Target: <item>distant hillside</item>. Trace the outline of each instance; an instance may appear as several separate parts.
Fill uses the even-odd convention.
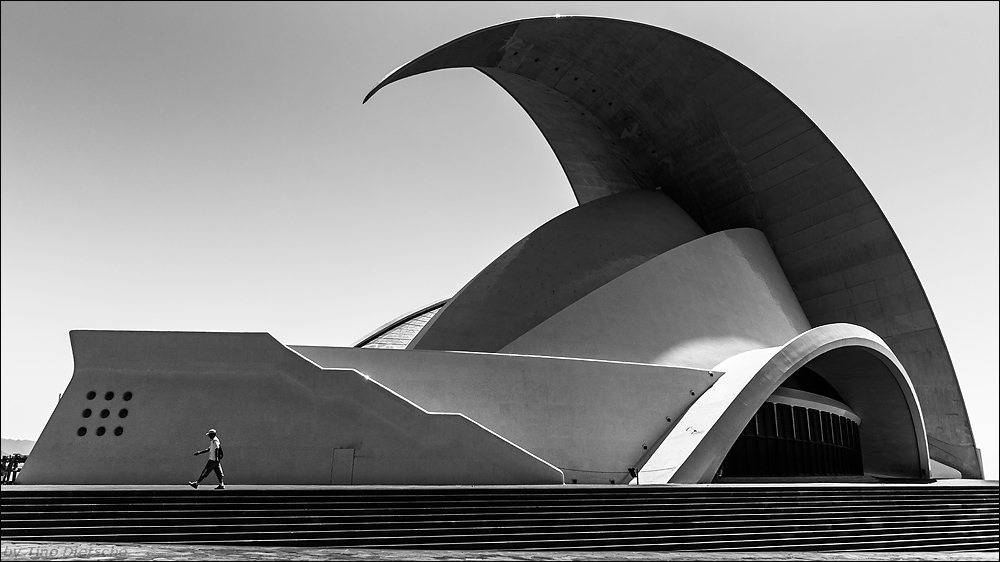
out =
[[[35,441],[29,440],[18,440],[2,438],[2,455],[19,454],[28,455],[35,444]]]

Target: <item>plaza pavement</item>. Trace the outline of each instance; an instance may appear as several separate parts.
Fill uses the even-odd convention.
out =
[[[145,561],[178,560],[234,561],[317,560],[368,561],[372,560],[413,561],[599,561],[724,561],[747,560],[803,561],[808,560],[831,561],[958,561],[969,560],[1000,561],[1000,551],[947,553],[939,552],[766,552],[627,552],[563,551],[405,550],[346,548],[272,547],[250,547],[186,545],[2,541],[2,560],[141,560]]]

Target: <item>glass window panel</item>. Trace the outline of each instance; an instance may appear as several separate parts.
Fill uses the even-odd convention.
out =
[[[849,448],[853,448],[852,438],[850,430],[850,420],[845,417],[840,418],[841,426],[841,430],[843,437],[843,445]]]
[[[790,439],[794,437],[792,406],[785,404],[776,404],[776,409],[778,436],[783,438]]]
[[[774,407],[774,403],[764,403],[758,413],[761,417],[762,424],[758,425],[762,428],[763,435],[769,437],[776,437],[776,423]]]
[[[821,424],[819,411],[814,409],[808,409],[809,425],[809,437],[810,441],[818,443],[822,442]]]
[[[795,439],[804,440],[809,440],[808,425],[808,414],[806,408],[800,407],[793,407],[794,421],[794,435]]]
[[[830,412],[820,412],[822,427],[822,438],[824,443],[831,444],[833,443],[833,435],[831,415]]]

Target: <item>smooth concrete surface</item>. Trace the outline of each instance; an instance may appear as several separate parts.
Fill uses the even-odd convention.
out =
[[[564,471],[566,483],[621,483],[629,481],[628,468],[635,466],[653,444],[716,379],[709,371],[635,363],[497,354],[292,346],[292,349],[325,368],[353,368],[430,410],[462,413]]]
[[[797,337],[784,346],[747,352],[725,360],[712,370],[725,372],[716,384],[699,398],[650,454],[639,474],[640,481],[652,484],[674,482],[710,482],[732,444],[757,410],[778,388],[782,382],[800,368],[807,365],[824,376],[845,398],[862,420],[860,435],[865,475],[925,479],[930,476],[928,451],[920,408],[905,371],[878,336],[861,327],[845,324],[835,324],[816,328]],[[858,370],[864,381],[852,378],[854,362],[870,357],[868,368]],[[846,373],[825,368],[837,364],[844,357],[849,357],[853,368]]]
[[[957,470],[949,466],[935,460],[931,459],[929,464],[931,477],[937,479],[961,479],[961,473]]]
[[[548,319],[504,348],[503,353],[542,354],[569,357],[582,357],[709,369],[729,357],[746,351],[783,344],[811,328],[763,234],[753,229],[736,229],[709,235],[675,248],[614,279]]]
[[[559,16],[519,20],[481,29],[442,45],[393,71],[367,95],[365,102],[380,89],[403,78],[443,68],[476,68],[506,90],[525,110],[552,147],[580,204],[630,190],[662,190],[708,233],[745,226],[764,232],[811,324],[851,323],[863,326],[882,337],[905,367],[921,400],[930,439],[942,444],[931,449],[936,459],[959,467],[965,477],[983,477],[968,417],[951,360],[926,295],[901,244],[870,192],[837,148],[797,106],[759,75],[724,53],[683,35],[640,23],[587,16]]]
[[[899,360],[877,336],[870,333],[852,335],[824,348],[824,352],[813,354],[807,366],[825,378],[862,419],[861,439],[862,453],[866,474],[894,476],[930,477],[929,452],[926,437],[926,427],[921,414],[922,406],[907,374]],[[849,326],[844,323],[830,326]]]
[[[216,427],[225,452],[224,465],[228,484],[394,484],[563,483],[561,471],[464,416],[456,413],[431,413],[352,369],[321,369],[265,334],[71,331],[75,365],[74,375],[17,479],[24,484],[182,484],[197,477],[207,458],[191,454],[207,447],[206,430]],[[107,428],[104,436],[96,434],[99,427]],[[214,487],[214,475],[204,482]]]
[[[508,249],[473,279],[438,312],[410,344],[409,349],[447,350],[496,352],[526,332],[610,281],[671,249],[705,235],[684,211],[662,193],[632,191],[601,199],[569,210],[546,223]],[[566,356],[549,349],[538,354]],[[640,357],[624,359],[643,362]]]

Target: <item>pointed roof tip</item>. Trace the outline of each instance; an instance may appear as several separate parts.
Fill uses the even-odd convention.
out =
[[[369,93],[365,97],[362,102],[362,105],[366,103],[377,92],[382,88],[392,82],[399,80],[402,77],[394,76],[398,73],[405,67],[411,64],[423,57],[417,57],[419,58],[403,64],[397,67],[383,77]]]
[[[382,80],[366,94],[362,102],[362,106],[369,101],[375,94],[377,92],[388,83],[387,80],[388,76]]]

